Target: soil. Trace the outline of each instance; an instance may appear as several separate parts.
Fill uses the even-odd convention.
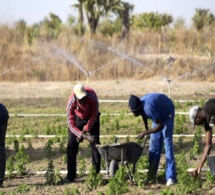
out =
[[[169,95],[169,88],[170,90],[170,97],[173,98],[189,99],[192,98],[207,98],[208,96],[213,97],[215,96],[215,82],[203,82],[181,81],[172,81],[169,87],[169,82],[159,79],[151,79],[149,80],[125,80],[95,81],[91,80],[87,81],[81,81],[81,83],[89,86],[93,88],[97,93],[98,97],[102,99],[106,98],[112,98],[121,97],[128,98],[130,94],[135,94],[140,96],[147,93],[156,92],[165,93],[163,94]],[[77,82],[38,82],[20,83],[16,83],[0,82],[0,89],[1,99],[28,98],[40,98],[51,97],[56,98],[63,97],[67,97],[71,92],[73,87]]]
[[[169,95],[169,87],[168,82],[158,79],[152,79],[148,80],[126,80],[104,81],[96,81],[90,80],[87,84],[85,80],[81,83],[91,86],[96,91],[100,99],[127,99],[131,93],[140,96],[152,92],[160,92]],[[76,82],[40,82],[18,83],[0,82],[0,88],[1,100],[8,99],[17,99],[40,98],[67,98]],[[33,175],[29,177],[21,177],[9,180],[8,178],[4,183],[3,188],[0,188],[0,194],[16,194],[20,193],[27,194],[75,194],[70,191],[76,188],[85,194],[98,194],[97,190],[87,191],[84,187],[84,178],[82,177],[77,179],[74,183],[54,186],[45,185],[45,180],[44,176],[38,175]],[[174,99],[183,99],[187,100],[200,98],[205,99],[215,96],[215,82],[211,82],[173,81],[170,86],[171,90],[170,96]],[[128,184],[131,190],[128,194],[160,194],[162,190],[166,187],[164,183],[149,185],[141,189],[129,183]],[[215,194],[215,188],[211,187],[200,193],[207,194]],[[104,192],[106,185],[102,188],[98,188],[100,192]],[[25,183],[28,187],[20,186]]]

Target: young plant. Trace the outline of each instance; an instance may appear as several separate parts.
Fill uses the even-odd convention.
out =
[[[29,186],[28,187],[26,183],[22,183],[17,189],[16,192],[22,194],[26,193],[30,191],[30,187]]]
[[[79,159],[79,164],[78,162],[79,166],[79,174],[80,176],[84,176],[86,173],[86,162],[85,158],[84,158],[80,156]]]
[[[184,194],[191,193],[201,188],[202,184],[202,180],[200,175],[198,178],[196,178],[192,177],[187,171],[188,167],[189,167],[187,163],[186,157],[183,151],[181,154],[176,155],[176,159],[177,175],[178,173],[177,179],[178,177],[178,182],[176,186],[176,194]]]
[[[19,151],[19,141],[16,139],[15,138],[13,142],[14,144],[14,151],[17,152]]]
[[[69,188],[66,187],[64,191],[64,195],[81,195],[81,194],[78,189],[77,187]]]
[[[28,148],[28,150],[32,150],[33,148],[31,140],[27,140],[29,141],[27,142],[28,144],[27,150]]]
[[[51,157],[52,155],[52,149],[53,141],[52,140],[48,140],[46,144],[44,149],[45,155],[47,158]]]
[[[63,154],[66,152],[66,147],[65,149],[64,142],[62,140],[59,145],[59,151],[62,155]]]
[[[6,168],[7,172],[7,176],[9,179],[14,177],[13,170],[14,172],[14,160],[12,156],[10,156],[7,161]]]
[[[179,148],[183,148],[184,146],[184,138],[183,137],[179,137],[178,140],[178,142]]]
[[[136,170],[135,175],[134,176],[134,180],[137,184],[139,188],[141,188],[145,186],[147,178],[147,171],[145,170],[148,170],[149,166],[148,156],[144,155],[145,156],[141,156],[138,160],[136,166]],[[137,170],[141,170],[139,171],[137,171]]]
[[[54,165],[53,166],[53,162],[51,159],[48,164],[48,168],[46,173],[45,174],[46,183],[44,184],[51,185],[56,185],[61,183],[62,179],[62,178],[59,172],[55,172]]]
[[[127,172],[125,167],[123,166],[121,166],[117,171],[114,177],[110,179],[109,183],[108,184],[108,188],[105,194],[110,195],[119,195],[129,192],[129,189],[127,181]]]
[[[26,153],[25,148],[22,144],[19,150],[16,154],[14,158],[16,163],[16,165],[15,163],[18,174],[23,175],[27,174],[26,173],[26,165],[29,161],[29,155]]]
[[[91,167],[86,179],[85,180],[85,184],[86,188],[90,190],[95,189],[96,189],[103,184],[103,181],[101,175],[96,173],[96,171],[94,167],[95,166],[91,166]]]
[[[202,138],[201,128],[198,127],[194,135],[193,143],[194,141],[193,152],[195,154],[200,154],[201,152],[201,147],[200,146]]]
[[[164,188],[160,193],[160,195],[174,195],[174,193],[171,189],[167,188]]]
[[[214,184],[215,182],[215,176],[212,175],[210,171],[207,171],[206,174],[206,182],[210,184],[210,183]]]

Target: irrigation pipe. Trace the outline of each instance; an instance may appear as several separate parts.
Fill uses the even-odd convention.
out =
[[[17,138],[21,137],[28,138],[48,138],[63,137],[67,137],[67,135],[6,135],[7,138],[11,137],[15,137]],[[100,138],[116,137],[121,138],[127,138],[127,137],[131,138],[135,138],[138,136],[136,135],[100,135]],[[176,134],[172,136],[174,137],[172,138],[187,137],[193,137],[196,135],[192,134]],[[200,135],[203,137],[205,137],[205,134]],[[211,135],[214,137],[215,137],[215,134]]]
[[[44,175],[48,172],[46,171],[25,171],[26,174],[33,175]],[[57,171],[55,169],[55,172],[59,172],[60,174],[65,175],[67,174],[67,170],[63,170]],[[143,173],[148,172],[148,169],[145,169],[141,170],[137,170],[137,172]],[[203,172],[210,171],[210,169],[205,167],[203,167],[202,170]],[[194,168],[189,168],[188,167],[187,172],[192,173],[194,170]],[[107,170],[101,170],[100,173],[102,174],[106,174],[107,172]],[[16,174],[19,172],[17,171],[13,171],[12,174]],[[6,170],[5,174],[7,175],[9,174]],[[86,171],[85,174],[88,174],[89,172],[90,171]],[[162,169],[158,169],[158,171],[162,171]],[[79,173],[77,170],[77,174]]]
[[[124,103],[128,103],[128,100],[99,100],[100,103],[111,103],[114,102],[112,103],[119,102]],[[199,102],[199,100],[174,100],[174,102],[178,102],[182,103],[189,102]]]
[[[63,116],[68,116],[65,114],[44,114],[40,113],[36,114],[31,113],[27,114],[23,113],[19,113],[15,114],[9,114],[10,117],[15,117],[13,116],[20,117],[48,117]],[[108,115],[115,116],[119,116],[123,114],[121,113],[103,113],[100,115],[104,116]],[[190,113],[186,112],[177,112],[175,114],[183,115],[187,115]],[[124,113],[124,115],[134,115],[131,113]]]

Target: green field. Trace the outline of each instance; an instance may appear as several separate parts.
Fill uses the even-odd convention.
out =
[[[40,99],[17,99],[19,100],[5,99],[3,102],[9,106],[10,117],[7,134],[6,144],[7,150],[7,170],[6,181],[3,189],[1,189],[0,194],[15,194],[20,192],[28,194],[51,194],[112,194],[110,189],[114,188],[111,183],[111,179],[102,174],[102,180],[101,184],[96,180],[91,172],[86,175],[86,171],[90,171],[91,165],[90,151],[88,142],[84,141],[80,146],[78,158],[78,168],[79,176],[75,184],[64,184],[60,183],[61,179],[65,174],[56,171],[66,171],[66,156],[67,134],[67,127],[65,111],[65,100],[62,98],[55,99],[49,98],[42,98]],[[199,160],[204,144],[204,138],[200,136],[205,132],[199,127],[197,131],[193,131],[187,115],[179,115],[177,114],[175,118],[175,135],[193,134],[195,137],[189,137],[183,136],[174,138],[174,144],[179,183],[175,186],[168,188],[165,187],[165,176],[164,172],[165,164],[165,153],[162,154],[158,179],[158,183],[148,186],[144,185],[143,181],[146,176],[145,172],[141,174],[138,172],[147,168],[147,157],[148,141],[145,147],[144,154],[137,163],[137,169],[135,177],[135,183],[131,184],[126,170],[125,176],[126,183],[128,182],[129,189],[123,187],[127,194],[159,194],[161,193],[166,194],[170,193],[179,194],[200,194],[209,190],[214,184],[214,180],[209,171],[203,172],[196,181],[186,171],[187,168],[194,168]],[[118,142],[122,143],[130,141],[138,142],[141,146],[144,140],[138,140],[134,137],[129,137],[129,135],[137,135],[143,130],[143,123],[140,118],[133,117],[128,110],[127,103],[100,103],[100,110],[102,114],[100,119],[101,125],[101,135],[109,135],[109,137],[101,137],[101,144],[108,144],[113,143],[116,135],[128,135],[126,138],[119,138]],[[180,103],[175,101],[176,112],[187,112],[192,105],[198,103],[200,106],[204,101],[200,99],[193,103],[191,102]],[[35,175],[35,171],[47,171],[53,161],[53,168],[56,172],[51,181],[55,181],[51,187],[44,174],[40,175]],[[61,116],[18,116],[22,113],[27,114],[61,114]],[[48,138],[37,137],[40,135],[56,135],[56,137]],[[106,170],[105,162],[103,158],[102,163],[102,170]],[[25,137],[27,135],[34,135],[31,138]],[[205,162],[205,168],[208,169],[208,165]],[[98,182],[96,185],[91,181]],[[15,135],[21,135],[17,138]],[[190,184],[185,183],[188,180]],[[119,115],[112,115],[113,113]]]

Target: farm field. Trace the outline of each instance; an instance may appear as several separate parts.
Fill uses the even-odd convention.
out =
[[[111,184],[111,179],[102,174],[102,184],[99,186],[93,182],[93,175],[84,173],[90,170],[91,159],[90,156],[89,144],[85,141],[81,143],[78,158],[78,166],[79,176],[75,182],[71,184],[64,184],[59,181],[66,175],[57,171],[66,171],[66,152],[67,132],[66,115],[65,115],[67,99],[76,81],[72,82],[36,82],[22,83],[0,82],[0,88],[1,100],[7,107],[11,116],[9,122],[6,141],[7,153],[7,172],[5,184],[0,190],[0,194],[99,194],[114,194],[111,189],[115,189],[116,185]],[[147,174],[136,171],[135,179],[135,183],[131,183],[128,178],[125,180],[126,185],[119,194],[131,194],[215,194],[215,189],[214,187],[215,179],[211,176],[209,171],[203,171],[199,178],[195,180],[184,170],[187,168],[194,168],[200,158],[204,145],[203,129],[199,128],[195,132],[192,128],[187,115],[176,115],[175,120],[175,135],[193,134],[193,137],[180,136],[174,138],[174,143],[177,166],[179,173],[179,182],[174,186],[166,188],[164,179],[165,153],[162,154],[157,184],[152,184],[144,185],[143,181]],[[126,102],[100,102],[101,122],[101,135],[109,135],[109,137],[101,137],[101,144],[108,144],[114,142],[115,135],[129,135],[124,138],[119,138],[118,142],[122,143],[129,141],[137,142],[141,145],[144,140],[136,140],[133,136],[142,131],[143,126],[141,118],[134,118],[130,113]],[[88,85],[96,91],[100,100],[127,100],[132,93],[140,97],[146,93],[155,92],[159,92],[168,95],[168,83],[157,78],[146,80],[136,80],[88,81]],[[171,83],[171,97],[175,103],[176,112],[188,112],[190,107],[194,105],[203,105],[204,101],[215,96],[215,82],[203,82],[182,81]],[[32,171],[47,171],[51,166],[52,162],[53,169],[57,173],[51,177],[55,179],[56,184],[50,185],[44,174],[31,174]],[[144,154],[137,163],[137,170],[141,170],[146,168],[144,161],[147,159],[148,142],[144,150]],[[56,135],[58,136],[48,138],[38,137],[38,135]],[[19,114],[38,114],[38,116],[19,116]],[[102,162],[102,170],[106,169],[104,159]],[[45,116],[45,114],[57,114],[53,116]],[[204,169],[208,170],[208,166],[206,162]],[[187,100],[187,102],[181,102],[178,100]],[[27,135],[33,135],[33,137],[24,137]],[[215,153],[213,147],[211,154]],[[19,171],[16,174],[12,171]],[[86,80],[81,82],[85,84]],[[15,135],[21,135],[17,138]]]

